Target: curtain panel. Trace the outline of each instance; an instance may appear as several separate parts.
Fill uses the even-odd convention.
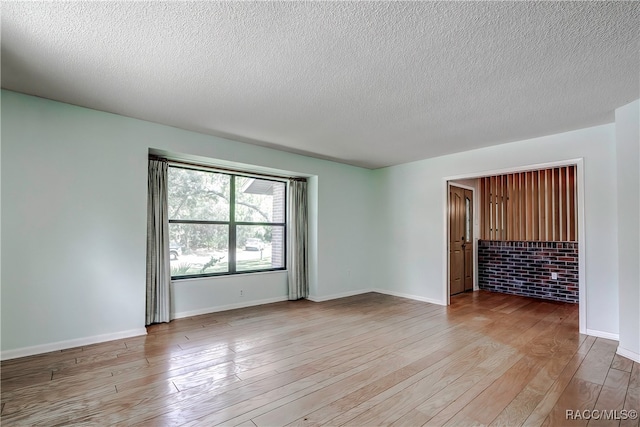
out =
[[[150,159],[148,175],[148,204],[147,227],[146,296],[146,325],[170,321],[170,284],[171,278],[169,254],[168,199],[167,183],[168,177],[168,161]]]
[[[308,234],[307,181],[298,179],[292,179],[289,181],[288,214],[289,219],[288,226],[288,285],[289,291],[288,300],[294,300],[307,298],[309,294],[308,265]]]

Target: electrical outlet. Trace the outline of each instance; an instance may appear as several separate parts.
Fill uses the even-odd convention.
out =
[[[552,275],[551,276],[552,280],[557,280],[558,278],[558,273],[554,272],[550,274]]]
[[[240,297],[243,297],[244,295],[244,291],[242,290],[240,290]]]

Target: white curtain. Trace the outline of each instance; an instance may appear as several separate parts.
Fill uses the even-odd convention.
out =
[[[296,179],[289,180],[288,209],[288,278],[289,300],[295,300],[308,297],[309,293],[308,268],[308,232],[307,201],[307,184],[306,180]]]
[[[170,322],[170,277],[168,214],[168,201],[167,190],[168,164],[166,160],[154,160],[150,159],[148,175],[148,204],[147,227],[146,314],[146,324]]]

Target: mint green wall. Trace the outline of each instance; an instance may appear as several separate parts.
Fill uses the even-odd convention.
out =
[[[617,252],[615,126],[610,124],[501,145],[419,161],[375,171],[379,184],[378,193],[386,200],[378,221],[383,232],[380,237],[388,244],[380,246],[381,252],[378,257],[385,260],[386,269],[380,273],[383,288],[400,294],[411,295],[430,301],[446,303],[446,293],[442,292],[446,273],[445,219],[446,211],[444,186],[447,178],[458,176],[481,176],[491,171],[580,158],[584,158],[584,170],[586,253],[586,329],[599,333],[618,334]]]
[[[619,334],[619,322],[635,321],[618,300],[618,235],[616,173],[616,125],[611,124],[481,149],[373,171],[259,147],[2,90],[1,217],[1,349],[4,354],[27,348],[43,350],[94,338],[105,339],[144,331],[144,306],[146,207],[146,161],[149,148],[282,170],[311,176],[311,296],[317,300],[374,289],[442,303],[443,266],[446,262],[444,241],[445,213],[443,186],[446,177],[480,175],[484,171],[578,158],[584,158],[587,304],[586,328],[604,333]],[[173,312],[182,315],[286,297],[286,280],[283,272],[259,275],[193,280],[175,283]]]
[[[618,350],[628,357],[634,356],[635,360],[640,361],[640,218],[640,100],[637,100],[616,110],[617,187],[618,199],[618,233],[619,273],[620,346]]]
[[[32,347],[42,350],[95,337],[109,338],[144,331],[147,157],[149,148],[296,172],[311,176],[317,211],[312,252],[312,296],[317,298],[357,291],[370,282],[370,262],[365,252],[372,246],[371,222],[368,208],[374,193],[368,182],[369,170],[268,149],[2,90],[2,146],[1,185],[2,207],[1,335],[3,352]],[[286,274],[270,273],[262,276],[257,275],[185,281],[173,284],[174,302],[172,311],[179,314],[200,312],[216,308],[286,297]],[[245,297],[239,298],[239,288],[244,290]]]

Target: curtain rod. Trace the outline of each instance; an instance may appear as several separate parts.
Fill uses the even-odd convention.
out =
[[[193,163],[185,161],[179,160],[174,160],[159,156],[155,155],[149,155],[149,159],[160,160],[164,160],[171,164],[195,167],[196,168],[207,169],[238,174],[247,175],[253,175],[259,177],[283,179],[288,179],[302,181],[307,181],[306,177],[293,176],[273,175],[263,173],[233,169],[203,164]]]

